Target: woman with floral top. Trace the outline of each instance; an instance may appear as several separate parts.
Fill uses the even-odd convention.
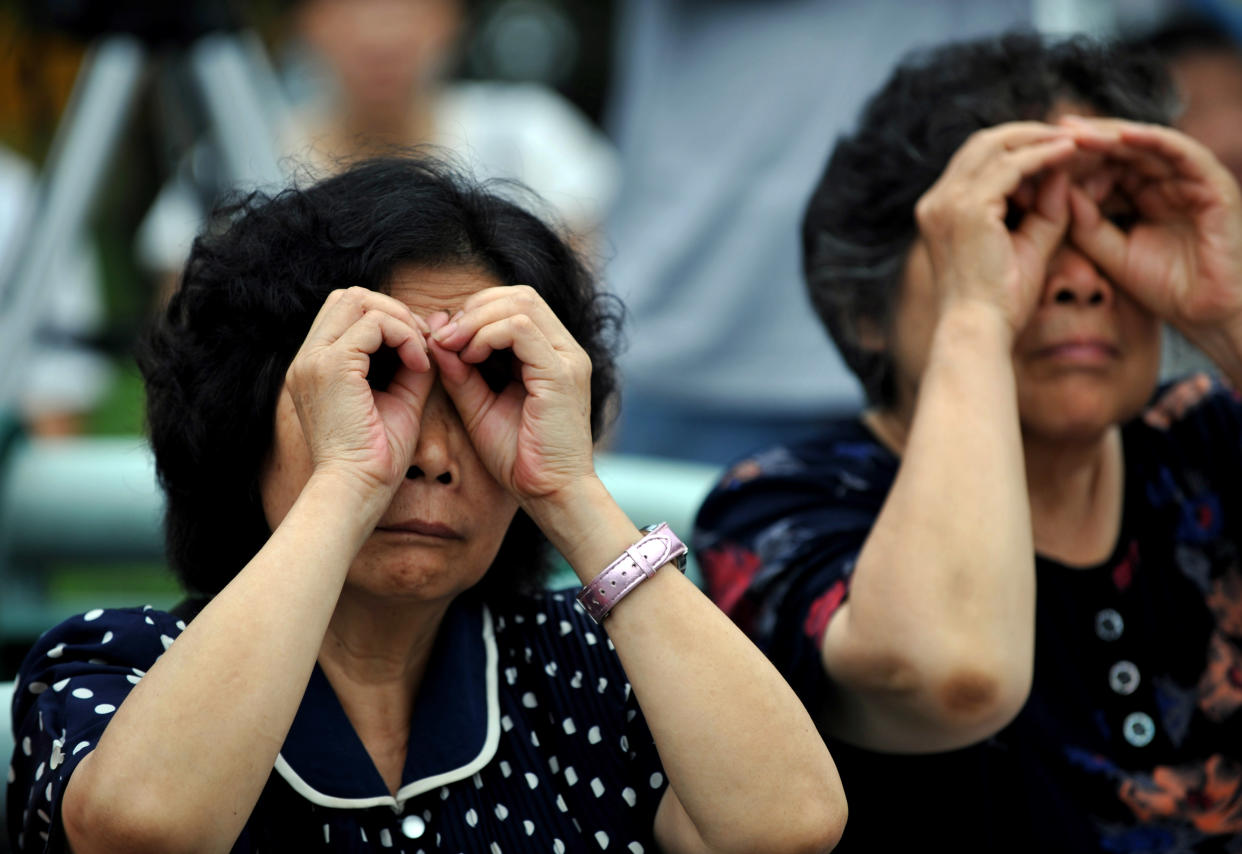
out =
[[[868,105],[856,133],[839,142],[805,215],[804,239],[807,285],[822,320],[866,389],[871,406],[861,419],[833,423],[808,442],[769,449],[734,466],[700,511],[696,545],[713,596],[776,662],[813,711],[840,764],[853,810],[840,850],[911,851],[934,845],[958,852],[1228,851],[1242,836],[1242,408],[1228,392],[1210,394],[1165,431],[1138,417],[1156,389],[1161,321],[1172,323],[1212,357],[1235,388],[1242,384],[1242,211],[1237,183],[1205,148],[1167,126],[1173,91],[1159,66],[1099,44],[1011,35],[936,49],[907,60]]]

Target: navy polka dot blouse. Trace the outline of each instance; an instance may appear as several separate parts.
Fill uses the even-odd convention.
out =
[[[272,775],[233,851],[450,852],[655,852],[652,821],[667,783],[652,738],[610,642],[565,591],[513,598],[501,608],[461,597],[446,615],[413,713],[401,789],[392,797],[345,715],[324,674],[316,667]],[[69,620],[46,633],[34,646],[19,672],[12,711],[17,747],[8,772],[8,832],[18,851],[67,851],[58,811],[65,786],[77,763],[94,747],[116,708],[185,627],[175,616],[150,609],[95,610]]]

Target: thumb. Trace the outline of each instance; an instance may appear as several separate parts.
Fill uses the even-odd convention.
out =
[[[1051,257],[1065,235],[1070,219],[1070,212],[1067,197],[1070,183],[1068,173],[1057,169],[1048,175],[1038,190],[1034,206],[1023,219],[1017,231],[1017,235],[1028,241],[1039,257],[1045,260]]]
[[[493,402],[496,396],[475,366],[465,363],[457,352],[446,349],[433,339],[429,339],[429,354],[439,373],[443,387],[457,410],[469,433]]]
[[[1119,282],[1123,278],[1127,248],[1127,236],[1101,213],[1097,204],[1081,187],[1071,186],[1069,190],[1069,201],[1071,216],[1070,235],[1075,245],[1111,280]]]

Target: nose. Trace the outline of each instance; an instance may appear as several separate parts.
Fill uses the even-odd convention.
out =
[[[459,481],[459,473],[454,448],[455,429],[456,411],[437,381],[425,403],[417,442],[412,463],[406,473],[406,478],[412,480],[426,478],[446,486]]]
[[[1045,305],[1053,304],[1082,307],[1103,307],[1111,305],[1114,294],[1112,285],[1100,272],[1094,263],[1077,249],[1064,245],[1050,261],[1042,300]]]

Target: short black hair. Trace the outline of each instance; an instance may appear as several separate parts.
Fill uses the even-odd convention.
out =
[[[1072,100],[1104,115],[1167,125],[1176,101],[1173,86],[1161,63],[1153,57],[1083,37],[1052,41],[1030,32],[1011,33],[949,44],[907,55],[884,86],[867,102],[856,131],[839,140],[805,210],[802,229],[804,275],[812,303],[847,364],[860,379],[870,404],[883,408],[894,405],[897,390],[890,355],[863,345],[861,331],[868,328],[888,335],[906,258],[918,231],[914,215],[915,203],[935,182],[956,150],[975,131],[1011,121],[1044,119],[1058,102]]]
[[[148,427],[160,482],[166,495],[165,531],[168,563],[192,597],[209,597],[220,591],[261,548],[270,534],[261,503],[260,473],[273,441],[275,407],[286,371],[324,300],[333,289],[355,285],[385,291],[398,266],[478,268],[504,283],[530,285],[544,299],[591,359],[592,433],[598,438],[617,380],[614,358],[621,322],[621,304],[597,290],[593,275],[560,235],[515,200],[528,197],[512,182],[480,183],[446,163],[420,153],[370,159],[316,185],[292,187],[272,196],[257,192],[220,211],[226,226],[196,238],[179,289],[139,343],[138,360],[146,383]],[[488,572],[478,588],[485,597],[538,585],[548,565],[546,539],[529,518],[519,510],[494,561],[504,572]]]

